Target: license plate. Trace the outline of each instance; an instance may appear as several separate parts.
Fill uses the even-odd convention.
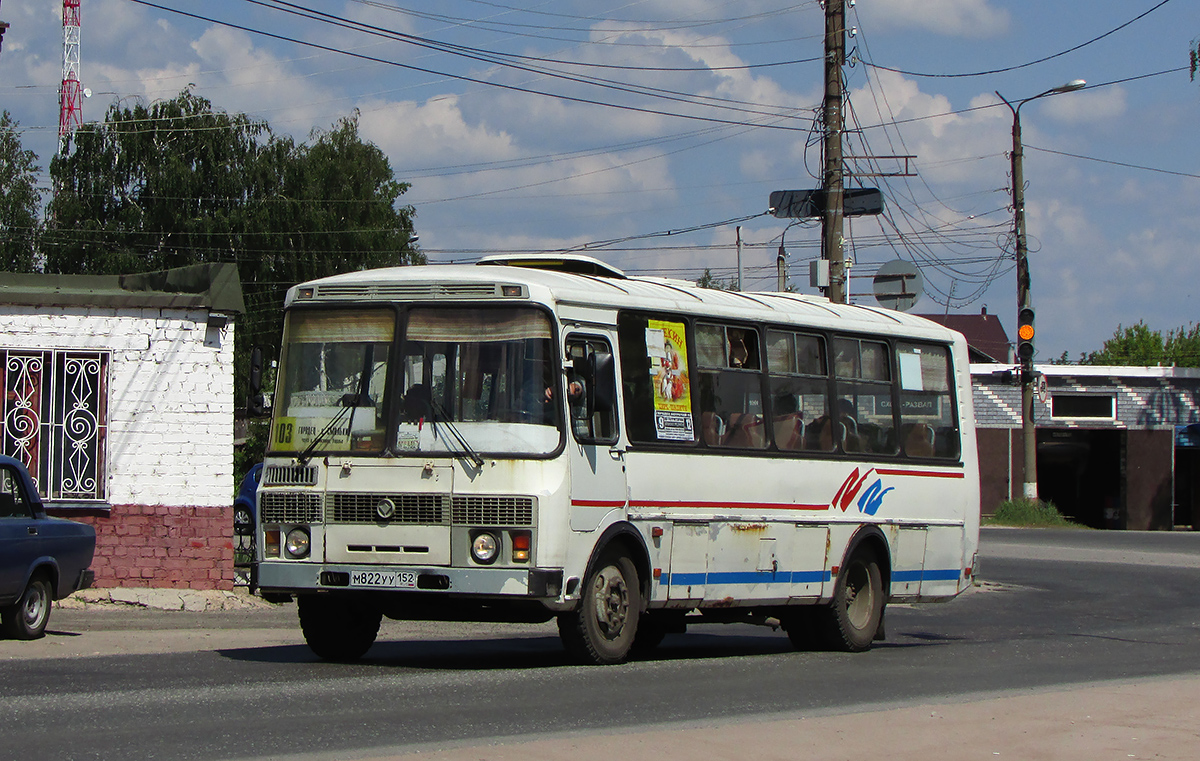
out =
[[[403,589],[417,587],[417,573],[407,571],[352,571],[350,577],[350,586]]]

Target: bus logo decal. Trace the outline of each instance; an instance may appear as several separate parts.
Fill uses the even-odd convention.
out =
[[[836,507],[845,512],[857,496],[868,479],[876,472],[874,468],[869,469],[860,476],[859,468],[855,468],[843,483],[831,502],[830,507]],[[881,478],[877,477],[857,501],[859,512],[873,516],[882,505],[884,496],[895,488],[891,487],[884,488]]]

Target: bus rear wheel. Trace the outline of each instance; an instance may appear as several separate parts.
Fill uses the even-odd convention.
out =
[[[376,640],[382,617],[379,610],[352,599],[334,596],[306,594],[296,596],[300,623],[306,642],[316,655],[325,660],[344,662],[355,661],[362,657]]]
[[[616,552],[605,552],[588,575],[582,588],[582,598],[577,610],[559,615],[558,622],[560,636],[569,653],[581,662],[599,665],[609,665],[623,662],[628,658],[636,638],[642,603],[638,576],[634,564],[626,555]]]
[[[854,551],[838,576],[831,605],[815,610],[819,629],[830,649],[848,652],[861,652],[869,649],[882,623],[884,607],[886,602],[880,567],[875,551],[862,547]]]

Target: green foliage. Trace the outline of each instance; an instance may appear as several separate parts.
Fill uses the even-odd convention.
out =
[[[5,109],[0,115],[0,271],[19,272],[31,271],[35,263],[38,235],[40,231],[39,213],[42,191],[37,187],[36,178],[38,169],[36,153],[22,148],[18,129],[19,125]]]
[[[695,281],[699,287],[704,288],[733,291],[737,291],[737,281],[735,277],[731,277],[729,281],[723,281],[713,275],[710,269],[706,268],[700,278]]]
[[[1052,503],[1025,499],[1007,500],[1001,503],[992,518],[985,522],[989,525],[996,525],[1026,527],[1079,527],[1079,525],[1064,517]]]
[[[83,125],[76,133],[71,154],[53,159],[50,170],[58,190],[49,208],[50,224],[42,240],[48,273],[128,274],[206,262],[237,262],[247,309],[235,328],[237,397],[244,400],[249,352],[254,344],[277,344],[282,324],[281,307],[286,289],[298,282],[360,269],[423,262],[423,256],[411,246],[413,209],[397,202],[409,186],[396,180],[385,153],[359,136],[357,114],[339,120],[331,129],[312,133],[309,143],[296,144],[290,137],[273,135],[267,123],[213,109],[212,103],[186,89],[171,101],[111,105],[103,122]]]
[[[1192,324],[1168,331],[1165,337],[1160,331],[1150,329],[1144,322],[1140,321],[1131,327],[1119,326],[1111,339],[1107,340],[1099,351],[1089,353],[1081,358],[1083,364],[1095,365],[1200,367],[1200,325]]]

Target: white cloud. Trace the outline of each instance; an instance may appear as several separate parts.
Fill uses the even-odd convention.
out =
[[[902,28],[919,28],[948,36],[983,38],[998,36],[1008,31],[1010,20],[1009,12],[1002,8],[995,8],[986,0],[884,0],[873,2],[862,2],[858,8],[859,14],[868,19],[876,26],[890,25]]]
[[[1089,123],[1123,116],[1127,110],[1127,91],[1121,85],[1098,90],[1064,94],[1046,97],[1039,110],[1049,117],[1063,123],[1072,124]]]
[[[864,133],[874,154],[911,154],[916,156],[915,163],[926,180],[940,182],[978,182],[987,174],[993,187],[1002,183],[1004,160],[1000,157],[1011,145],[1008,135],[1012,120],[1006,108],[986,108],[997,100],[994,95],[982,94],[975,97],[966,113],[950,113],[957,110],[946,96],[922,92],[917,82],[892,72],[875,70],[872,82],[851,92],[851,99],[861,124],[869,126],[899,122],[895,127],[867,129]]]

